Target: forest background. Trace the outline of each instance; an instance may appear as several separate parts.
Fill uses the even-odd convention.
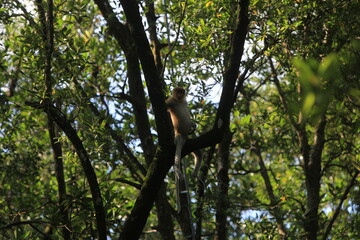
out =
[[[360,5],[358,0],[236,0],[185,0],[181,1],[89,0],[68,1],[64,0],[1,0],[0,8],[0,239],[220,239],[360,239],[360,188],[359,184],[360,152]],[[177,85],[187,89],[189,108],[197,126],[196,132],[190,136],[183,150],[188,179],[189,197],[181,200],[189,208],[176,212],[174,173],[172,167],[174,159],[173,131],[164,100]],[[190,153],[199,150],[203,152],[203,163],[198,176],[191,177],[193,162]]]

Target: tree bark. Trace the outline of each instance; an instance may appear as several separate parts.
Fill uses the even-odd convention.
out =
[[[72,127],[70,123],[65,116],[60,110],[53,106],[49,102],[45,101],[41,104],[32,102],[25,102],[26,105],[42,110],[49,115],[54,122],[62,129],[72,143],[79,158],[86,177],[89,183],[90,189],[92,195],[92,199],[94,207],[97,226],[98,236],[99,240],[106,240],[107,236],[105,211],[103,205],[100,189],[94,169],[91,164],[90,159],[80,139],[77,134],[76,130]]]
[[[151,209],[156,198],[159,190],[168,171],[173,164],[173,162],[168,161],[174,155],[168,152],[159,151],[153,162],[149,167],[145,181],[142,187],[139,195],[136,200],[135,204],[130,214],[126,220],[123,229],[120,239],[127,240],[135,240],[139,238],[144,227],[148,217]],[[173,145],[172,153],[175,153],[175,149]]]
[[[313,146],[309,144],[308,134],[306,128],[306,123],[301,113],[299,113],[299,118],[297,123],[289,112],[288,105],[285,96],[285,94],[282,90],[277,76],[275,68],[270,58],[270,64],[274,77],[274,81],[279,93],[281,101],[291,123],[295,129],[299,140],[300,151],[303,158],[303,167],[304,171],[307,196],[306,203],[306,211],[304,215],[304,225],[305,235],[307,240],[316,240],[319,228],[318,223],[318,211],[320,200],[320,189],[322,152],[324,147],[325,141],[324,130],[325,132],[326,120],[323,115],[314,134],[314,141]],[[299,92],[301,92],[301,88],[299,88]]]
[[[52,77],[52,61],[54,49],[54,19],[53,10],[54,6],[52,0],[47,0],[47,10],[46,12],[42,4],[42,0],[36,0],[36,4],[40,18],[39,17],[42,29],[41,34],[43,41],[45,53],[44,78],[45,80],[44,84],[45,86],[45,97],[44,101],[51,105],[52,97],[53,80]],[[60,143],[55,139],[59,135],[54,122],[52,118],[48,114],[48,130],[50,137],[50,141],[53,152],[54,161],[55,165],[55,171],[58,187],[58,195],[59,209],[62,216],[62,220],[61,221],[64,225],[68,224],[69,220],[68,212],[63,205],[63,200],[65,199],[66,191],[66,186],[64,176],[63,164],[62,157],[62,147]],[[70,239],[70,235],[69,228],[63,228],[64,239]],[[11,85],[10,88],[11,91]]]
[[[158,225],[157,229],[159,232],[163,240],[175,240],[174,231],[174,226],[171,212],[171,207],[168,202],[166,195],[166,187],[164,183],[163,185],[160,189],[158,197],[155,202],[158,218]]]
[[[227,230],[228,224],[227,220],[229,204],[228,194],[229,186],[229,178],[228,174],[229,168],[229,156],[230,146],[232,138],[232,134],[229,129],[224,133],[223,139],[219,145],[219,157],[217,162],[218,174],[217,178],[218,184],[216,203],[216,227],[215,240],[223,240],[227,239]]]
[[[166,110],[164,93],[159,89],[162,89],[162,80],[157,69],[151,49],[145,33],[138,7],[137,1],[133,0],[120,0],[124,10],[131,35],[137,51],[140,55],[138,56],[141,63],[150,98],[154,112],[158,135],[160,149],[148,170],[147,176],[133,209],[126,221],[120,239],[137,239],[140,235],[155,199],[157,193],[169,169],[173,164],[174,155],[173,134],[170,119]],[[223,133],[222,131],[229,121],[230,112],[233,105],[233,100],[234,88],[236,81],[246,35],[248,23],[247,12],[249,0],[242,0],[240,6],[239,19],[232,38],[232,42],[230,58],[228,69],[224,75],[224,87],[217,116],[217,120],[214,125],[214,129],[196,140],[187,142],[184,147],[183,152],[183,156],[203,147],[212,146],[220,141]],[[126,30],[125,25],[119,24],[115,15],[109,15],[106,17],[110,29],[117,30]],[[102,12],[109,12],[110,5],[104,0],[95,0]],[[125,45],[124,40],[121,35],[122,31],[116,31],[118,41]]]
[[[306,212],[304,215],[304,227],[306,235],[306,240],[316,240],[319,228],[318,223],[319,216],[318,215],[318,211],[320,200],[320,191],[321,169],[321,157],[324,146],[325,140],[324,132],[326,124],[325,116],[323,117],[318,125],[314,135],[314,143],[311,149],[308,147],[303,150],[304,165],[305,177],[306,181],[307,199],[307,203]],[[300,134],[306,134],[304,131]]]

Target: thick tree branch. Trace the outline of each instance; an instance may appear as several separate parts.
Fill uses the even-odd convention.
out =
[[[224,128],[228,127],[230,119],[230,114],[236,98],[234,95],[236,91],[235,86],[239,75],[239,71],[241,60],[243,54],[245,41],[248,30],[249,19],[248,18],[248,12],[249,0],[241,0],[239,2],[236,26],[232,34],[229,61],[223,77],[223,88],[215,122],[212,130],[202,135],[195,139],[189,139],[185,144],[183,150],[182,155],[186,155],[198,149],[199,149],[215,145],[221,141],[224,134]]]
[[[43,31],[41,33],[42,38],[45,51],[44,80],[45,78],[45,98],[48,103],[52,102],[52,94],[53,82],[51,74],[52,74],[52,63],[51,63],[53,55],[54,49],[54,31],[53,0],[47,0],[47,11],[45,11],[42,0],[37,0],[36,3],[38,10],[40,18],[40,22]],[[59,209],[62,216],[61,222],[65,225],[67,225],[69,220],[68,216],[68,212],[62,204],[66,194],[66,186],[65,182],[63,165],[62,154],[62,148],[61,143],[57,142],[58,131],[56,129],[56,125],[49,115],[48,118],[48,130],[50,138],[51,147],[53,151],[53,155],[55,166],[55,173],[57,181],[58,187],[58,195]],[[68,224],[68,228],[63,228],[64,239],[70,239],[70,233],[67,229],[71,228]],[[30,225],[36,229],[37,227]]]
[[[163,183],[163,181],[174,161],[169,161],[169,158],[172,159],[175,149],[173,144],[169,152],[158,151],[157,155],[152,163],[148,169],[146,179],[137,198],[134,206],[131,213],[126,220],[123,229],[120,239],[127,240],[137,240],[140,236],[149,215],[150,211],[157,196],[159,189]]]
[[[230,113],[234,103],[234,94],[236,81],[238,77],[241,60],[243,54],[245,41],[248,30],[249,19],[248,18],[248,12],[249,0],[241,0],[238,4],[238,13],[237,17],[236,26],[233,32],[231,39],[231,44],[230,48],[229,61],[226,67],[225,74],[224,72],[223,88],[220,100],[219,107],[216,118],[214,129],[221,129],[227,126],[230,119]]]
[[[155,203],[158,217],[158,225],[156,228],[160,233],[162,237],[162,239],[167,240],[175,240],[174,231],[174,225],[172,217],[172,214],[168,214],[174,212],[174,210],[168,201],[167,196],[167,189],[165,184],[162,184],[158,196]]]
[[[153,52],[155,64],[158,72],[160,74],[162,73],[163,65],[161,60],[160,51],[162,47],[158,39],[156,25],[157,17],[155,14],[154,0],[146,0],[145,2],[147,6],[146,16],[148,24],[149,24],[149,33],[150,37],[151,45]]]
[[[80,139],[77,134],[76,130],[72,127],[70,123],[66,118],[64,114],[57,108],[53,106],[48,102],[44,100],[44,103],[30,102],[26,101],[25,104],[34,108],[42,110],[49,115],[54,122],[62,129],[72,143],[79,158],[83,169],[89,183],[90,188],[92,196],[93,203],[96,215],[96,219],[98,232],[98,238],[102,240],[106,240],[107,236],[106,227],[106,222],[105,211],[103,205],[100,189],[94,169],[91,164],[90,159]]]
[[[130,215],[125,223],[121,239],[138,239],[145,224],[158,192],[169,169],[173,163],[174,150],[173,139],[173,133],[171,124],[165,104],[165,96],[161,89],[161,80],[154,61],[153,55],[151,51],[150,46],[145,33],[138,7],[136,0],[120,0],[122,5],[127,19],[132,38],[136,46],[137,52],[142,52],[139,56],[153,109],[156,123],[160,148],[154,162],[150,165],[147,177]]]
[[[157,70],[147,37],[146,36],[136,0],[120,0],[127,18],[129,28],[136,47],[137,51],[142,53],[139,57],[144,74],[154,112],[158,133],[160,149],[155,160],[148,170],[148,175],[133,209],[124,226],[124,230],[121,236],[122,239],[138,239],[144,226],[155,197],[154,193],[157,193],[167,172],[173,163],[174,146],[172,142],[173,134],[169,117],[166,110],[164,93],[160,91],[162,82]],[[247,13],[249,2],[248,0],[243,0],[240,4],[240,10],[238,22],[232,38],[231,55],[228,70],[224,75],[224,87],[217,118],[215,125],[215,131],[211,131],[195,141],[198,147],[212,146],[221,140],[222,134],[220,130],[225,126],[224,122],[229,122],[230,111],[233,105],[233,93],[238,73],[246,35],[248,23]],[[210,141],[204,137],[212,136],[215,141]],[[105,2],[104,1],[95,0],[98,5]],[[201,143],[202,139],[206,142]],[[188,147],[187,151],[192,147]]]
[[[127,26],[121,23],[116,16],[108,0],[94,0],[94,1],[98,6],[109,27],[109,29],[110,33],[114,36],[125,53],[130,53],[133,49],[131,46],[131,41],[129,41],[130,35],[129,28],[128,30]]]
[[[228,128],[219,146],[217,164],[217,182],[218,180],[216,203],[216,227],[215,240],[219,240],[226,239],[227,237],[228,222],[227,220],[228,216],[229,204],[229,198],[228,194],[229,188],[229,176],[228,174],[230,162],[229,155],[231,140],[232,142],[233,132],[232,134]]]
[[[138,54],[127,26],[121,23],[116,16],[107,0],[94,0],[98,6],[109,27],[110,32],[115,38],[124,52],[127,61],[129,84],[129,90],[133,101],[132,101],[134,108],[135,119],[138,132],[141,143],[145,156],[146,163],[149,165],[154,155],[155,149],[147,113],[146,105],[146,101],[143,84],[142,83]]]
[[[311,149],[309,147],[307,150],[308,157],[303,155],[304,161],[304,166],[306,183],[307,197],[307,210],[304,216],[304,226],[306,233],[306,239],[311,240],[317,238],[318,227],[319,229],[318,222],[319,217],[318,214],[318,210],[320,202],[320,190],[321,170],[321,166],[322,154],[325,142],[325,134],[326,120],[324,115],[318,125],[316,130],[314,134],[314,143]],[[305,135],[307,133],[303,132],[301,135]]]
[[[142,81],[141,73],[137,54],[133,53],[126,56],[128,69],[129,87],[130,94],[135,101],[135,104],[133,109],[137,130],[145,156],[146,165],[149,166],[151,163],[155,154],[155,146],[151,132],[151,128],[147,111],[147,103],[145,95],[144,88]],[[133,52],[136,52],[135,48]]]
[[[131,34],[136,46],[137,52],[140,53],[139,57],[147,86],[150,98],[154,112],[157,129],[159,140],[159,144],[161,148],[168,148],[172,143],[173,135],[172,126],[167,111],[165,103],[165,96],[163,91],[161,91],[162,87],[162,81],[156,67],[151,49],[144,28],[140,14],[137,1],[135,0],[120,0],[121,4],[123,7],[128,23]]]
[[[164,151],[160,151],[157,158],[150,167],[149,170],[153,175],[148,176],[132,211],[125,224],[122,236],[125,239],[138,239],[145,224],[149,213],[157,196],[157,192],[161,185],[165,176],[172,164],[172,157],[173,153],[172,144],[172,133],[170,120],[166,111],[165,102],[165,97],[159,86],[162,81],[159,76],[155,67],[153,56],[147,52],[147,59],[142,59],[143,69],[156,118],[159,135],[160,148]],[[108,1],[95,0],[108,24],[110,32],[114,35],[125,54],[127,61],[129,71],[128,72],[130,92],[132,96],[136,98],[139,108],[134,108],[139,135],[144,149],[147,164],[150,164],[154,155],[154,146],[151,135],[146,109],[146,103],[140,73],[138,52],[143,53],[143,48],[139,50],[139,46],[150,49],[148,44],[142,45],[139,41],[147,41],[141,22],[139,14],[127,16],[130,27],[134,25],[140,25],[140,29],[132,31],[133,36],[130,36],[130,32],[127,26],[121,24],[115,16],[108,2]],[[135,1],[129,3],[134,10],[138,12],[137,5]],[[152,58],[149,63],[151,69],[149,74],[149,69],[146,65],[149,58]],[[135,31],[140,31],[143,35],[140,37],[133,37],[138,35]],[[166,133],[165,139],[161,134],[161,132]],[[137,47],[134,49],[134,42]],[[151,83],[154,79],[156,83]]]

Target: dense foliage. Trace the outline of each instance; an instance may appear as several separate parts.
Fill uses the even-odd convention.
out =
[[[360,4],[358,0],[270,0],[224,0],[145,1],[125,0],[115,1],[1,0],[0,8],[0,239],[270,239],[360,239],[360,189],[359,180],[360,158]],[[172,168],[174,153],[171,126],[164,101],[176,85],[187,88],[189,107],[198,128],[184,147],[190,196],[190,211],[176,212],[174,173]],[[190,177],[193,160],[190,152],[201,149],[203,156],[203,164],[198,177]]]

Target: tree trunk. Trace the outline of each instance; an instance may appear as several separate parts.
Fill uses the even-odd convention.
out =
[[[230,146],[233,134],[228,129],[225,133],[223,139],[219,145],[219,149],[218,168],[218,174],[217,178],[218,182],[218,186],[216,202],[216,227],[215,240],[223,240],[227,239],[227,227],[228,223],[227,220],[229,204],[228,194],[229,186],[229,178],[228,174],[229,166],[229,154]]]
[[[298,133],[300,141],[301,149],[304,160],[304,169],[306,182],[307,200],[306,207],[306,211],[304,215],[304,228],[307,240],[316,240],[319,228],[318,223],[319,216],[318,215],[318,211],[320,200],[320,191],[321,169],[321,155],[324,147],[325,139],[324,132],[326,124],[325,118],[322,118],[315,132],[314,137],[314,144],[310,147],[306,134],[305,127],[301,128]]]
[[[158,222],[158,226],[157,230],[158,230],[162,238],[162,240],[175,240],[174,231],[174,226],[171,212],[171,208],[166,197],[166,187],[164,183],[163,185],[160,189],[158,197],[155,203],[157,211]]]

